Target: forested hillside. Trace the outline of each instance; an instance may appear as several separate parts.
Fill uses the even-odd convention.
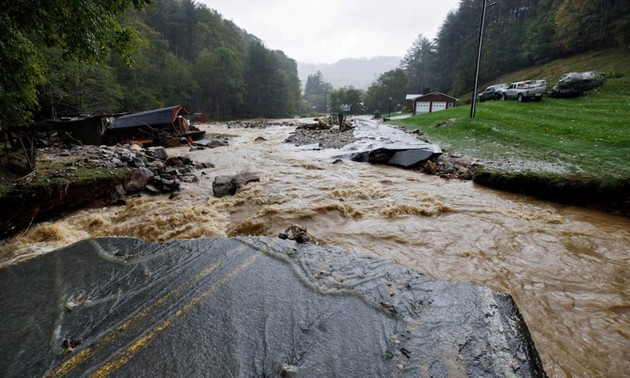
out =
[[[280,51],[269,51],[262,42],[216,12],[190,0],[158,0],[155,6],[137,15],[137,23],[145,38],[149,38],[149,44],[139,51],[137,61],[143,60],[147,66],[137,65],[125,71],[130,77],[139,78],[130,89],[145,92],[145,103],[135,103],[137,96],[127,97],[123,100],[126,108],[137,109],[166,104],[179,103],[187,104],[193,109],[206,112],[213,118],[252,117],[262,116],[271,117],[293,115],[298,111],[300,90],[296,62],[288,58]],[[152,99],[162,103],[150,105]],[[151,87],[145,88],[148,83]]]
[[[630,52],[630,0],[497,0],[488,2],[483,48],[480,69],[480,83],[486,82],[507,73],[555,59],[566,57],[592,50],[616,47]],[[457,95],[471,92],[474,85],[474,75],[483,0],[461,0],[458,9],[448,14],[435,39],[431,40],[425,36],[420,35],[408,51],[401,64],[408,77],[408,93],[418,93],[427,88]]]
[[[45,62],[44,71],[45,83],[38,89],[39,111],[34,115],[40,119],[73,114],[130,111],[138,111],[177,104],[184,104],[192,110],[206,112],[210,118],[225,119],[240,117],[269,117],[294,116],[300,109],[300,84],[297,75],[297,63],[282,52],[268,50],[262,42],[216,12],[191,0],[157,0],[141,11],[131,10],[126,13],[127,22],[136,32],[139,43],[127,60],[120,54],[112,54],[102,63],[87,63],[79,59],[68,59],[63,48],[49,48],[41,46]]]
[[[381,112],[404,105],[404,93],[420,93],[428,88],[459,96],[472,91],[483,0],[461,0],[458,8],[448,14],[436,37],[432,40],[420,34],[401,62],[401,67],[367,79],[373,82],[366,92],[351,87],[337,88],[329,83],[336,78],[317,72],[303,81],[305,96],[301,96],[296,62],[281,51],[271,51],[258,39],[211,9],[190,0],[127,0],[107,1],[61,0],[40,3],[35,8],[30,0],[13,0],[0,9],[0,127],[20,124],[32,119],[54,118],[67,115],[138,111],[182,103],[192,110],[204,112],[212,119],[259,117],[278,117],[338,110],[340,105],[351,105],[354,111]],[[559,58],[569,57],[586,51],[613,48],[630,53],[630,0],[497,0],[488,2],[480,76],[481,84],[511,72]]]

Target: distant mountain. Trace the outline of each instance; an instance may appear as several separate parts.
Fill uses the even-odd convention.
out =
[[[365,90],[383,73],[399,67],[402,57],[386,56],[382,56],[371,58],[347,58],[331,64],[318,64],[298,62],[298,75],[303,87],[309,75],[313,75],[319,70],[323,76],[323,80],[329,83],[336,89],[345,86],[352,86],[357,89]]]

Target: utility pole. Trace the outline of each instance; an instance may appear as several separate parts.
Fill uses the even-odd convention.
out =
[[[482,52],[483,35],[485,24],[486,11],[488,7],[494,6],[497,2],[494,2],[489,5],[487,4],[487,0],[483,0],[483,5],[481,19],[480,24],[478,46],[477,58],[476,63],[475,78],[471,108],[470,113],[470,118],[475,118],[478,86],[481,54]]]

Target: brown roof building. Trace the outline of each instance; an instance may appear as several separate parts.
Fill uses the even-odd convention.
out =
[[[458,99],[440,92],[433,92],[421,95],[408,95],[407,100],[414,114],[418,114],[429,113],[447,109],[454,107]]]

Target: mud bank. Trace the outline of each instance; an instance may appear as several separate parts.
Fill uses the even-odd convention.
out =
[[[612,178],[608,181],[600,179],[583,177],[579,175],[564,172],[560,170],[547,172],[538,164],[526,161],[485,161],[455,153],[445,152],[436,162],[437,171],[423,169],[424,173],[434,174],[447,178],[471,179],[475,184],[516,194],[530,196],[564,205],[574,205],[622,216],[630,217],[630,181],[617,178]],[[416,134],[418,138],[422,138],[418,130],[412,130],[402,127],[391,126],[410,134]],[[466,172],[453,177],[452,172]]]
[[[560,204],[575,205],[623,216],[630,217],[630,182],[613,182],[609,183],[591,179],[567,175],[526,172],[495,171],[484,169],[473,169],[473,182],[480,185],[517,194],[533,196],[539,199],[552,201]]]
[[[120,169],[110,174],[106,172],[102,175],[81,179],[59,179],[37,182],[32,184],[15,186],[0,196],[0,206],[3,210],[0,214],[0,240],[9,237],[27,228],[32,224],[56,218],[81,209],[109,206],[121,198],[115,188],[123,183],[128,172],[128,169]]]

